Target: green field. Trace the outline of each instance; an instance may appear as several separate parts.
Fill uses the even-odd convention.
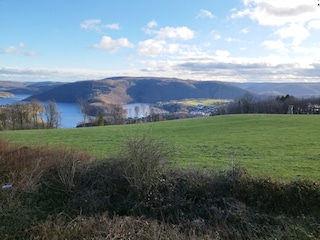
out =
[[[74,129],[34,130],[12,131],[0,132],[0,136],[20,144],[28,146],[43,145],[57,145],[68,146],[87,151],[99,158],[105,158],[117,155],[121,145],[126,138],[141,134],[164,140],[175,149],[172,161],[174,166],[207,169],[220,169],[229,168],[233,161],[239,163],[242,167],[246,168],[251,175],[264,177],[269,176],[275,179],[284,180],[290,180],[298,178],[320,180],[320,116],[314,115],[254,115],[227,115],[202,118],[177,120],[133,125],[110,126]]]
[[[180,101],[176,101],[181,104],[185,104],[189,106],[203,105],[206,106],[214,106],[218,107],[225,104],[231,100],[223,99],[186,99],[188,100]]]

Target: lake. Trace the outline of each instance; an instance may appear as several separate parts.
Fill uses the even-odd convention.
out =
[[[61,128],[72,128],[76,127],[77,123],[81,122],[83,119],[79,105],[74,103],[56,103],[57,106],[61,116]],[[31,95],[15,95],[11,98],[0,98],[0,105],[3,104],[10,104],[22,101],[24,99],[30,96]],[[46,104],[47,103],[41,102],[42,105]]]
[[[81,114],[81,110],[78,104],[74,103],[56,103],[61,116],[61,128],[75,128],[79,122],[83,121],[83,115]],[[149,104],[133,103],[135,104],[127,104],[123,105],[123,109],[127,110],[127,118],[133,118],[138,116],[140,118],[146,116],[150,114],[150,109]],[[30,96],[31,95],[14,95],[13,97],[9,98],[0,98],[0,105],[5,104],[10,104],[18,102]],[[47,104],[45,103],[41,102],[43,103],[41,104]]]

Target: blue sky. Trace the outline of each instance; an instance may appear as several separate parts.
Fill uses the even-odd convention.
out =
[[[53,1],[35,0],[0,0],[0,81],[10,80],[17,81],[61,81],[70,82],[82,80],[100,79],[115,76],[140,76],[173,77],[185,79],[254,82],[320,82],[320,9],[318,0],[230,0],[226,1],[214,0],[163,0],[159,1],[141,0],[85,0],[69,1],[57,0]]]

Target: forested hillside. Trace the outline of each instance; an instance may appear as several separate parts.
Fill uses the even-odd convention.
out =
[[[227,83],[212,81],[197,81],[174,79],[135,77],[116,77],[101,80],[87,81],[81,81],[72,83],[68,83],[40,94],[37,94],[30,97],[41,101],[54,100],[57,102],[77,102],[79,98],[86,100],[91,103],[111,103],[122,104],[139,102],[142,103],[155,103],[161,101],[179,100],[189,98],[213,98],[233,99],[249,92],[240,88]]]

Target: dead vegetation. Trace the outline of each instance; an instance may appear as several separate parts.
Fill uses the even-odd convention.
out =
[[[9,186],[0,190],[0,239],[7,239],[316,239],[320,237],[320,187],[318,182],[308,181],[295,181],[288,183],[275,182],[269,179],[256,179],[249,176],[244,169],[236,165],[222,172],[168,169],[165,164],[168,153],[162,142],[145,137],[140,138],[130,138],[123,146],[122,153],[118,158],[94,160],[88,155],[71,149],[46,147],[32,148],[14,145],[0,138],[0,184]]]

